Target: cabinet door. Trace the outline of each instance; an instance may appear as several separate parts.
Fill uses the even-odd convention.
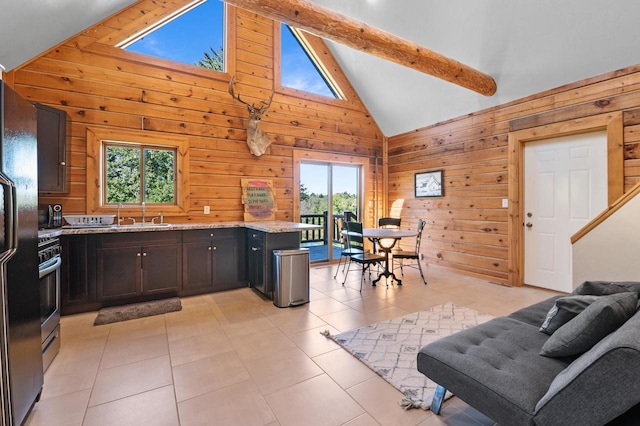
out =
[[[167,245],[145,246],[142,249],[142,264],[141,268],[142,276],[142,293],[146,295],[150,294],[172,292],[176,292],[181,288],[182,272],[182,254],[181,245],[175,244]]]
[[[38,190],[42,192],[51,192],[62,193],[66,192],[66,124],[67,116],[65,111],[60,110],[40,104],[36,104],[37,112],[37,134],[38,156]]]
[[[234,287],[238,287],[238,251],[239,243],[237,239],[233,238],[221,238],[212,240],[211,247],[212,258],[213,284],[214,290],[221,290]]]
[[[142,293],[140,272],[141,266],[141,254],[140,247],[122,247],[118,248],[103,248],[97,250],[97,269],[96,274],[98,298],[100,301],[125,298],[137,296]]]
[[[248,242],[247,246],[248,254],[247,256],[248,260],[248,268],[249,282],[251,286],[263,292],[264,294],[266,285],[265,257],[264,252],[265,246],[263,238],[260,238],[260,234],[252,231],[248,235]]]
[[[187,291],[195,289],[210,289],[212,286],[212,247],[210,242],[192,242],[190,243],[183,243],[183,290]]]

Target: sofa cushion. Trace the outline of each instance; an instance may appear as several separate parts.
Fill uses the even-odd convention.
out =
[[[540,425],[586,426],[591,425],[603,425],[640,403],[640,363],[640,312],[636,314],[617,330],[604,338],[592,348],[574,361],[554,379],[544,397],[536,405],[535,424]],[[636,415],[632,422],[622,424],[638,424],[637,410]],[[615,424],[621,424],[617,420]]]
[[[625,292],[634,291],[640,295],[640,282],[630,281],[621,281],[617,282],[605,281],[585,281],[572,292],[573,295],[608,295]]]
[[[556,300],[563,296],[555,296],[516,311],[508,315],[508,317],[533,326],[539,328],[549,311],[553,306]]]
[[[551,335],[559,328],[580,313],[600,296],[590,295],[576,295],[572,296],[568,296],[557,299],[554,305],[549,311],[539,330],[545,333]]]
[[[548,336],[538,331],[539,323],[534,326],[509,317],[500,317],[440,339],[422,348],[418,354],[418,370],[437,383],[441,384],[457,396],[499,423],[507,425],[529,424],[537,402],[546,392],[553,379],[574,359],[540,357],[538,353]]]
[[[592,303],[581,313],[561,327],[545,342],[540,353],[541,355],[553,357],[562,357],[578,355],[588,350],[603,338],[618,328],[635,313],[638,296],[636,292],[624,292],[600,297]]]

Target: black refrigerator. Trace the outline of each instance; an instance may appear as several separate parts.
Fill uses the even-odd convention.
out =
[[[38,201],[37,180],[37,126],[36,109],[32,104],[19,96],[10,88],[0,81],[0,198],[0,300],[1,304],[0,327],[0,366],[2,373],[0,391],[2,399],[2,425],[21,425],[33,405],[39,398],[43,384],[42,347],[40,323],[40,295],[38,269],[37,234],[37,205]]]

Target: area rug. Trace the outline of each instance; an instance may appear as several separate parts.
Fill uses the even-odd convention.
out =
[[[162,314],[170,312],[180,311],[182,308],[180,299],[176,297],[165,299],[113,307],[101,308],[94,322],[94,325],[101,325]]]
[[[403,393],[405,397],[399,404],[406,409],[415,408],[429,409],[437,385],[417,370],[417,354],[421,347],[440,338],[487,321],[493,318],[469,308],[447,303],[423,311],[417,312],[398,318],[384,321],[335,335],[330,335],[328,331],[321,333],[332,339],[397,389]],[[448,391],[445,398],[452,396]]]

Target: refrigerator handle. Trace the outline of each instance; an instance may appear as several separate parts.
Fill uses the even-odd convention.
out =
[[[4,261],[15,253],[18,244],[17,219],[18,214],[17,210],[16,189],[14,183],[1,172],[0,173],[0,185],[3,189],[4,203],[4,207],[5,241],[3,250],[0,254],[0,261]]]

